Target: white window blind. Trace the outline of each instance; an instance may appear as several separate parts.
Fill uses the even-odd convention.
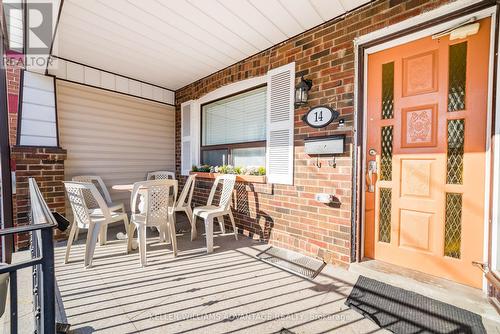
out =
[[[203,126],[202,137],[202,146],[259,141],[266,140],[266,87],[261,87],[253,90],[207,104],[202,107],[202,122]]]

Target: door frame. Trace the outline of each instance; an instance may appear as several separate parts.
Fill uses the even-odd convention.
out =
[[[495,216],[500,211],[498,208],[500,189],[494,189],[491,180],[493,176],[497,180],[500,175],[493,175],[492,171],[492,161],[497,160],[500,155],[500,148],[496,144],[492,153],[492,130],[495,124],[495,118],[500,121],[500,108],[493,108],[494,100],[500,101],[500,92],[493,93],[495,85],[497,68],[495,52],[497,48],[498,28],[498,11],[495,1],[459,0],[396,24],[387,27],[357,38],[354,42],[355,52],[355,96],[354,100],[355,120],[355,130],[353,160],[353,194],[352,205],[353,247],[351,251],[351,258],[353,262],[361,262],[364,256],[365,198],[365,191],[366,185],[364,181],[366,158],[365,154],[366,144],[366,134],[367,76],[367,68],[368,56],[373,53],[429,36],[457,25],[473,17],[479,19],[491,17],[490,45],[488,83],[487,122],[485,177],[485,208],[483,262],[490,262],[492,253],[496,254],[498,245],[494,243],[490,252],[489,245],[490,241],[490,222],[492,231],[498,231],[498,221],[491,220],[492,211]],[[486,291],[487,283],[483,276],[483,291]]]

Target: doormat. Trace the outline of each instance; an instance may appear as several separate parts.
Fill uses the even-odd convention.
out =
[[[306,278],[313,279],[319,274],[326,264],[324,261],[310,257],[288,250],[275,247],[270,247],[257,255],[257,258],[272,265],[292,273]]]
[[[486,332],[479,315],[443,302],[438,301],[413,292],[392,286],[360,275],[345,304],[365,317],[370,319],[383,328],[399,334],[416,333],[453,333],[482,334]]]

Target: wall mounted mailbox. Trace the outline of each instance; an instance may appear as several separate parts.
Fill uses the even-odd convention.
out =
[[[311,155],[325,155],[340,154],[344,153],[345,135],[338,135],[334,136],[320,137],[311,138],[307,138],[304,140],[305,144],[305,153]]]

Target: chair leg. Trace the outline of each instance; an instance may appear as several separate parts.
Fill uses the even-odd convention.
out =
[[[226,233],[225,228],[224,221],[224,217],[222,216],[220,217],[214,217],[214,219],[216,219],[219,224],[220,230],[222,234],[225,234]]]
[[[77,241],[79,236],[79,228],[77,225],[76,228],[74,239],[73,241]]]
[[[191,226],[193,226],[193,212],[191,208],[192,207],[187,207],[183,208],[183,209],[188,219]]]
[[[196,217],[193,212],[191,222],[191,241],[195,240],[197,238],[196,223]]]
[[[213,251],[213,218],[208,218],[204,220],[205,222],[206,243],[207,245],[207,253],[212,253]]]
[[[140,259],[140,263],[143,268],[147,265],[146,260],[146,226],[144,225],[139,225],[138,227],[137,225],[138,235],[139,247]]]
[[[159,234],[159,240],[161,243],[165,242],[165,234],[163,226],[159,226],[155,227]]]
[[[231,211],[229,211],[229,215],[233,229],[236,241],[237,239],[238,241],[238,233],[235,223],[234,217]]]
[[[171,242],[171,234],[170,230],[169,221],[167,221],[167,224],[164,224],[161,229],[163,234],[163,241],[167,243],[165,244],[170,244]],[[170,217],[169,218],[170,220]]]
[[[173,229],[173,235],[175,236],[177,235],[176,226],[176,212],[174,211],[169,217],[171,223],[172,225],[172,229],[169,231],[171,234]]]
[[[64,262],[65,264],[68,263],[70,251],[71,247],[75,237],[75,233],[76,233],[78,227],[76,222],[73,222],[68,239],[67,244],[65,258]]]
[[[125,216],[123,220],[125,229],[125,234],[129,233],[128,232],[129,226],[129,221],[127,216]]]
[[[175,212],[170,218],[167,229],[171,230],[170,231],[170,236],[173,252],[174,257],[178,256],[177,255],[177,244],[175,226]]]
[[[103,224],[100,230],[99,241],[99,245],[102,246],[106,244],[107,240],[107,224]]]
[[[84,261],[84,266],[87,268],[91,266],[94,253],[96,246],[99,233],[102,227],[98,224],[95,224],[91,223],[88,228],[86,245]]]
[[[134,234],[135,226],[136,225],[132,224],[133,223],[129,224],[127,231],[127,253],[131,252],[132,250],[132,243]]]

